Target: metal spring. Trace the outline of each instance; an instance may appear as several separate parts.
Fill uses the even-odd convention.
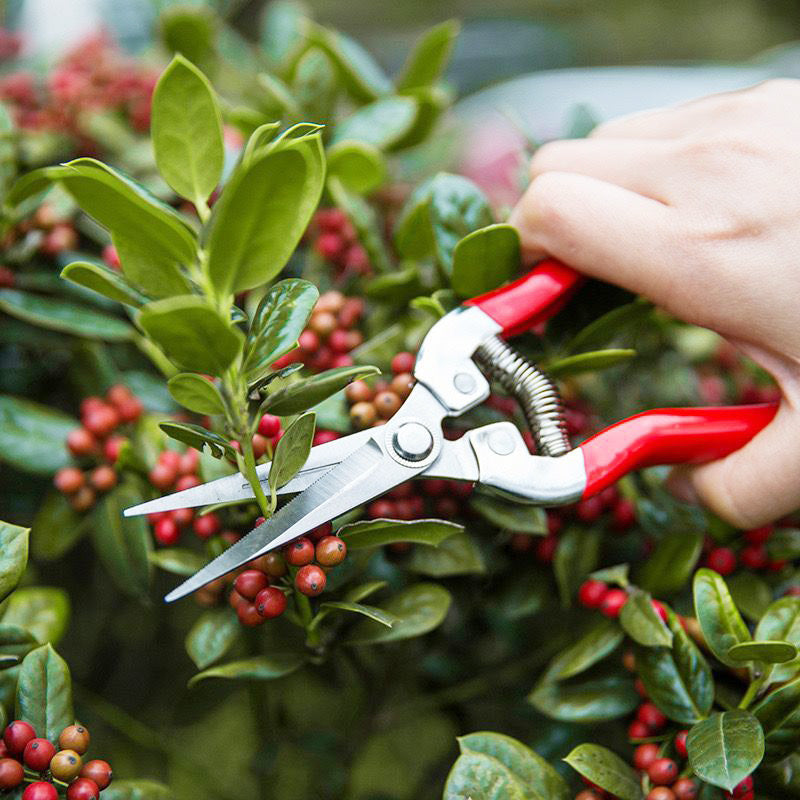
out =
[[[519,355],[504,341],[498,337],[492,337],[482,342],[475,352],[475,358],[487,376],[494,379],[519,402],[540,454],[550,456],[563,455],[571,450],[561,398],[558,389],[542,371]]]

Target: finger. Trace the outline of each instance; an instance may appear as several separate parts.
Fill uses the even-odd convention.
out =
[[[664,203],[668,202],[669,188],[674,170],[667,169],[668,159],[674,149],[674,143],[669,140],[603,139],[575,139],[554,141],[540,147],[531,160],[530,175],[533,179],[547,172],[565,172],[582,174],[618,185],[644,196]]]
[[[773,422],[741,449],[723,459],[702,466],[684,469],[670,482],[679,496],[695,495],[705,505],[731,524],[744,529],[756,527],[781,517],[800,507],[800,412],[784,400]]]
[[[555,257],[587,275],[622,286],[646,297],[687,321],[700,322],[708,316],[706,299],[719,289],[710,271],[698,271],[695,264],[675,258],[679,236],[674,209],[621,187],[586,176],[566,173],[548,172],[536,178],[511,214],[510,222],[519,229],[523,250],[529,258]]]

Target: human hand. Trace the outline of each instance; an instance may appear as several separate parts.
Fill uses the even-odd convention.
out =
[[[509,220],[519,228],[525,255],[534,260],[550,254],[582,272],[640,293],[682,320],[718,331],[774,376],[782,391],[781,405],[772,423],[740,450],[717,462],[677,471],[672,485],[686,499],[697,498],[734,525],[749,529],[800,507],[800,166],[800,80],[774,80],[746,90],[707,97],[670,109],[659,109],[611,121],[596,128],[588,139],[551,142],[538,149],[531,163],[531,184]]]

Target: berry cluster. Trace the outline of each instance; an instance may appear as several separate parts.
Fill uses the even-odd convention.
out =
[[[66,445],[73,457],[78,461],[78,465],[65,467],[59,470],[54,477],[54,486],[67,497],[75,511],[85,512],[94,506],[98,493],[107,492],[117,484],[117,473],[114,467],[126,437],[116,432],[120,427],[128,425],[139,418],[143,409],[141,401],[124,385],[115,385],[108,390],[105,397],[91,396],[84,399],[80,407],[81,427],[73,430],[67,436]]]
[[[2,247],[7,250],[17,242],[24,241],[24,249],[28,252],[37,251],[47,257],[55,257],[65,251],[74,250],[78,244],[78,234],[70,217],[66,216],[50,203],[42,203],[33,214],[19,221],[4,232],[2,239]],[[15,272],[8,266],[0,266],[0,288],[10,288],[16,283]]]
[[[727,546],[716,546],[710,539],[705,542],[705,565],[722,575],[727,576],[733,573],[739,565],[749,570],[779,572],[786,566],[788,561],[770,558],[767,548],[767,544],[775,529],[773,524],[744,531],[741,535],[743,542],[738,550]]]
[[[309,229],[315,251],[325,260],[332,265],[337,274],[344,276],[351,274],[366,275],[372,271],[368,255],[363,246],[358,242],[355,230],[344,212],[334,207],[318,211]]]
[[[17,720],[10,723],[5,729],[0,747],[0,790],[7,791],[17,788],[25,781],[29,783],[22,795],[22,800],[57,800],[60,789],[66,788],[66,800],[96,800],[112,780],[112,770],[110,764],[104,760],[96,759],[83,763],[83,757],[89,747],[90,735],[85,727],[76,724],[63,728],[58,738],[58,751],[49,739],[37,737],[34,727],[25,721]]]
[[[395,355],[391,362],[393,377],[390,382],[379,381],[373,386],[362,380],[352,382],[345,390],[345,395],[350,406],[350,419],[353,427],[359,430],[382,425],[398,411],[414,386],[415,381],[412,373],[415,361],[414,354],[402,352]]]
[[[278,370],[292,363],[301,362],[314,372],[321,372],[331,368],[353,366],[353,358],[348,354],[362,343],[363,337],[357,327],[364,313],[364,301],[357,297],[347,297],[336,289],[322,293],[317,301],[306,328],[299,336],[297,348],[276,361],[273,367]]]

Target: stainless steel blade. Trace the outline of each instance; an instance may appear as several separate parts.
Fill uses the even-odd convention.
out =
[[[285,544],[315,527],[339,516],[346,511],[369,501],[424,471],[425,467],[401,464],[385,453],[380,432],[371,431],[371,438],[361,447],[324,475],[281,509],[272,517],[244,537],[182,584],[165,596],[165,601],[171,602],[185,596],[253,559]]]
[[[254,494],[248,481],[241,474],[237,473],[207,483],[136,505],[124,510],[123,514],[127,517],[230,502],[252,499]],[[277,494],[293,494],[304,490],[370,439],[372,431],[366,430],[314,447],[301,471],[289,482],[277,490]],[[261,482],[266,488],[271,463],[267,462],[255,468]]]

